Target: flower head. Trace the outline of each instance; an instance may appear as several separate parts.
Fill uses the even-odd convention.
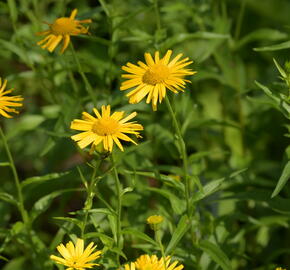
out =
[[[150,53],[145,53],[145,58],[146,64],[138,60],[138,66],[128,62],[122,69],[130,74],[123,74],[122,77],[128,79],[122,83],[120,90],[126,90],[130,88],[136,88],[127,94],[129,98],[129,103],[139,103],[147,95],[146,103],[152,102],[152,107],[155,112],[157,109],[157,102],[161,103],[166,94],[167,89],[175,93],[179,91],[184,91],[186,82],[191,82],[183,78],[187,75],[192,75],[196,73],[189,69],[184,68],[193,62],[186,58],[179,60],[183,54],[179,54],[170,61],[172,51],[168,50],[164,57],[160,60],[159,51],[156,50],[154,60]]]
[[[277,267],[276,270],[285,270],[287,269],[283,269],[282,267]]]
[[[5,91],[6,86],[7,84],[7,80],[3,80],[5,81],[2,83],[2,79],[0,77],[0,115],[1,115],[7,118],[12,118],[12,116],[7,113],[19,113],[13,108],[9,108],[12,107],[21,107],[23,104],[21,102],[23,99],[20,95],[16,96],[7,96],[7,94],[11,93],[14,89],[12,88],[8,90]]]
[[[95,260],[100,257],[101,251],[97,251],[93,253],[96,247],[92,241],[87,247],[84,251],[84,241],[81,239],[77,239],[76,245],[74,247],[74,245],[71,241],[66,244],[66,247],[62,244],[58,245],[57,248],[58,252],[62,255],[63,258],[52,255],[49,257],[57,263],[65,266],[68,267],[67,270],[83,270],[87,268],[91,268],[94,266],[100,265],[99,264],[91,263],[90,262]]]
[[[158,215],[152,215],[147,218],[147,222],[150,226],[152,230],[156,231],[160,228],[160,224],[163,222],[164,218],[162,216]]]
[[[52,24],[48,24],[49,26],[49,30],[44,31],[36,33],[38,35],[46,35],[46,37],[37,43],[41,48],[46,49],[50,52],[54,51],[58,44],[63,40],[63,45],[61,49],[61,54],[65,51],[69,44],[70,40],[70,36],[74,36],[82,34],[88,34],[88,27],[84,27],[81,23],[92,23],[91,19],[81,20],[75,20],[76,15],[77,13],[77,9],[74,9],[69,17],[62,17],[55,20]]]
[[[180,270],[184,268],[182,264],[178,266],[177,267],[178,261],[174,261],[171,265],[170,263],[171,259],[168,255],[165,259],[165,263],[164,265],[164,260],[163,258],[159,259],[156,255],[150,255],[152,256],[146,255],[141,255],[135,262],[125,265],[125,270],[166,270],[164,269],[173,270]],[[165,266],[166,263],[166,268]]]
[[[124,112],[114,112],[111,116],[111,110],[110,105],[106,106],[102,106],[102,116],[96,108],[93,109],[96,117],[93,116],[85,112],[82,113],[83,120],[77,119],[73,120],[71,124],[71,129],[83,131],[83,132],[78,134],[71,137],[74,141],[77,141],[80,148],[84,148],[92,143],[92,149],[101,143],[106,151],[112,152],[114,142],[123,152],[123,147],[120,142],[120,140],[129,141],[135,144],[138,144],[128,136],[124,133],[130,134],[134,134],[136,137],[140,137],[139,132],[141,130],[143,130],[143,126],[134,122],[127,122],[137,115],[136,111],[132,113],[124,118]]]

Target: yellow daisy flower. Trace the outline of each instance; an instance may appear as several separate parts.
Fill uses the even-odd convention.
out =
[[[170,262],[171,259],[169,255],[166,258],[166,267],[165,267],[163,258],[159,259],[156,255],[150,255],[152,256],[146,255],[141,255],[136,261],[136,262],[125,265],[125,270],[174,270],[180,270],[184,268],[182,264],[178,266],[177,267],[178,261],[174,261],[171,265]]]
[[[128,93],[129,103],[139,103],[147,95],[146,103],[152,102],[152,107],[155,112],[157,109],[157,102],[161,103],[166,94],[167,89],[175,93],[179,91],[184,91],[186,82],[191,82],[183,77],[187,75],[192,75],[196,73],[189,69],[184,68],[193,62],[187,60],[190,58],[185,58],[179,61],[183,54],[179,54],[170,61],[170,58],[172,54],[172,50],[168,50],[164,57],[160,60],[159,51],[156,50],[154,60],[150,53],[145,53],[145,58],[146,64],[138,60],[138,66],[131,63],[127,63],[126,66],[122,66],[123,70],[130,74],[123,74],[122,77],[128,79],[121,84],[120,91],[135,87],[135,89]]]
[[[70,128],[75,130],[84,131],[84,132],[78,134],[70,137],[77,142],[80,148],[84,148],[92,143],[92,149],[98,145],[98,144],[103,143],[103,146],[106,151],[112,152],[113,144],[116,143],[120,150],[124,151],[123,147],[120,142],[120,139],[125,141],[129,141],[135,144],[138,144],[124,133],[133,134],[137,137],[141,137],[138,131],[143,130],[143,126],[135,122],[127,122],[137,115],[136,111],[132,113],[124,118],[124,112],[114,112],[111,116],[111,110],[110,105],[106,106],[102,106],[102,116],[96,108],[92,109],[97,117],[95,117],[85,112],[82,113],[83,120],[77,119],[73,120]]]
[[[278,270],[287,270],[285,269],[284,269],[280,267],[279,267],[275,269]]]
[[[48,24],[49,26],[49,30],[44,31],[36,33],[38,35],[46,35],[46,37],[37,43],[41,48],[46,49],[50,52],[54,51],[58,44],[63,40],[63,45],[61,49],[61,54],[65,51],[68,46],[70,42],[70,36],[74,36],[82,34],[88,34],[88,27],[84,27],[81,23],[91,23],[92,21],[91,19],[81,20],[75,20],[76,15],[77,13],[77,9],[74,9],[69,17],[62,17],[55,20],[52,24]]]
[[[101,251],[97,251],[93,253],[96,247],[92,241],[87,247],[84,251],[84,241],[81,239],[77,239],[76,245],[74,247],[74,245],[71,241],[66,244],[66,247],[62,244],[58,245],[57,248],[58,252],[62,255],[63,258],[55,256],[56,255],[51,255],[50,258],[51,259],[57,263],[65,266],[68,267],[67,270],[83,270],[87,268],[92,268],[93,266],[97,266],[100,264],[92,263],[90,262],[93,261],[100,257]]]
[[[21,107],[23,104],[21,102],[23,99],[20,95],[16,96],[7,96],[7,94],[11,93],[14,89],[12,88],[8,90],[4,91],[6,87],[7,83],[7,79],[6,81],[5,79],[2,85],[2,80],[0,77],[0,115],[1,115],[7,118],[13,118],[8,113],[19,113],[13,108],[9,108],[12,107]]]

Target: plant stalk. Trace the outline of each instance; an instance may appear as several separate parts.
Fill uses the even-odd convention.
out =
[[[110,155],[110,160],[112,164],[113,168],[113,172],[115,183],[117,198],[117,207],[116,212],[117,216],[116,229],[116,235],[117,247],[120,251],[121,249],[121,207],[121,187],[120,180],[118,174],[117,167],[116,169],[116,164],[114,160],[113,154]],[[117,261],[119,268],[120,266],[120,256],[117,252]]]
[[[72,44],[73,43],[70,43],[70,47],[72,52],[73,57],[77,65],[79,74],[80,74],[85,84],[85,87],[87,91],[93,102],[94,106],[98,105],[97,104],[96,96],[94,94],[93,89],[86,76],[84,72],[78,57]]]
[[[189,219],[191,216],[191,214],[189,200],[190,189],[188,175],[187,171],[188,167],[188,161],[185,143],[182,136],[181,129],[178,122],[176,117],[175,112],[174,112],[169,99],[167,95],[166,95],[165,99],[167,107],[173,121],[173,123],[177,136],[179,147],[180,152],[183,163],[183,169],[185,188],[185,195],[186,205],[187,215]]]
[[[18,175],[13,158],[4,133],[1,127],[0,128],[0,133],[3,143],[10,165],[10,167],[12,171],[15,184],[17,190],[18,202],[18,208],[22,218],[23,222],[27,225],[29,222],[28,216],[24,206],[24,201],[23,197],[22,190],[19,179]]]
[[[84,219],[82,223],[81,232],[81,239],[84,239],[85,231],[87,223],[89,211],[92,207],[93,199],[95,194],[94,194],[93,190],[97,180],[96,177],[97,170],[98,166],[95,166],[93,170],[93,172],[89,185],[87,189],[87,196],[83,210],[85,211],[85,214]]]
[[[159,246],[163,260],[164,266],[164,270],[167,270],[166,259],[164,248],[162,243],[159,230],[155,230],[155,239]]]

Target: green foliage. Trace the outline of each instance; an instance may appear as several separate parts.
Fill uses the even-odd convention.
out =
[[[290,2],[281,0],[241,0],[237,1],[185,0],[138,0],[62,1],[8,0],[0,3],[0,77],[8,79],[8,87],[24,97],[24,105],[19,114],[12,119],[0,118],[0,127],[4,130],[14,161],[11,161],[5,150],[5,143],[0,140],[0,268],[4,270],[37,269],[63,269],[48,258],[55,253],[58,244],[82,238],[88,243],[94,241],[102,252],[99,269],[119,269],[118,260],[123,264],[133,261],[142,254],[170,255],[187,269],[207,270],[212,269],[239,269],[272,270],[279,266],[289,268],[290,187],[288,182],[290,175],[289,121],[290,117],[289,18]],[[136,63],[143,58],[144,53],[159,50],[162,56],[170,48],[175,56],[181,52],[195,62],[190,66],[197,74],[186,78],[192,82],[187,84],[184,92],[177,95],[166,91],[180,126],[180,135],[176,130],[173,121],[164,101],[155,113],[144,101],[137,104],[129,104],[124,92],[119,91],[123,66],[128,62]],[[136,120],[145,127],[137,146],[124,143],[124,153],[114,147],[114,164],[106,154],[94,152],[92,156],[87,149],[80,150],[69,136],[76,133],[69,128],[73,119],[80,118],[83,111],[91,113],[93,108],[108,104],[116,111],[138,112]],[[93,19],[89,29],[90,35],[72,36],[70,46],[62,56],[57,48],[52,54],[35,44],[42,39],[34,33],[48,28],[43,22],[52,23],[56,18],[68,16],[74,8],[78,9],[77,19]],[[165,217],[157,235],[146,223],[146,219],[155,214]],[[186,147],[187,163],[184,167],[181,135]],[[15,183],[14,164],[17,170],[20,182],[19,188]],[[116,189],[115,168],[120,182],[120,195]],[[118,209],[119,205],[121,209],[120,221]]]

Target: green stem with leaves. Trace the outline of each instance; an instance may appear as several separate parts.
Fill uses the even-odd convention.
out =
[[[15,184],[17,190],[18,200],[18,208],[22,218],[24,224],[28,225],[29,223],[27,212],[25,209],[24,205],[24,201],[23,197],[22,190],[19,179],[18,175],[13,158],[4,133],[1,127],[0,128],[0,133],[3,143],[10,165],[10,167],[12,171]]]
[[[85,84],[85,87],[87,91],[93,102],[94,106],[98,105],[97,104],[96,95],[95,97],[93,89],[92,87],[84,72],[81,64],[73,46],[71,42],[70,44],[70,46],[72,53],[73,57],[77,65],[79,74],[80,74]]]
[[[165,253],[161,238],[160,232],[161,231],[157,229],[153,231],[155,231],[155,240],[158,244],[160,249],[164,264],[165,268],[164,270],[167,270],[166,259]]]
[[[92,207],[93,201],[94,195],[95,197],[94,188],[97,182],[98,178],[96,178],[97,170],[101,162],[99,161],[98,165],[93,167],[93,171],[91,179],[89,185],[86,184],[87,194],[87,196],[84,207],[83,209],[85,214],[84,217],[81,228],[81,239],[84,239],[85,231],[87,224],[88,217],[89,211]]]
[[[188,161],[185,143],[183,139],[182,132],[176,117],[175,112],[174,112],[169,99],[166,95],[165,99],[167,107],[173,121],[173,123],[177,136],[178,143],[181,156],[183,163],[183,171],[185,187],[185,194],[186,206],[187,214],[190,219],[191,216],[190,205],[189,200],[190,190],[188,175],[187,171],[188,169]]]
[[[113,173],[115,182],[116,193],[117,197],[117,202],[116,213],[117,217],[116,224],[116,240],[117,248],[118,248],[120,252],[122,248],[121,243],[121,210],[122,204],[121,199],[122,193],[121,195],[122,189],[116,166],[116,164],[112,153],[110,156],[110,160],[112,164],[113,169]],[[120,257],[118,252],[117,254],[117,261],[119,268],[120,266]]]

